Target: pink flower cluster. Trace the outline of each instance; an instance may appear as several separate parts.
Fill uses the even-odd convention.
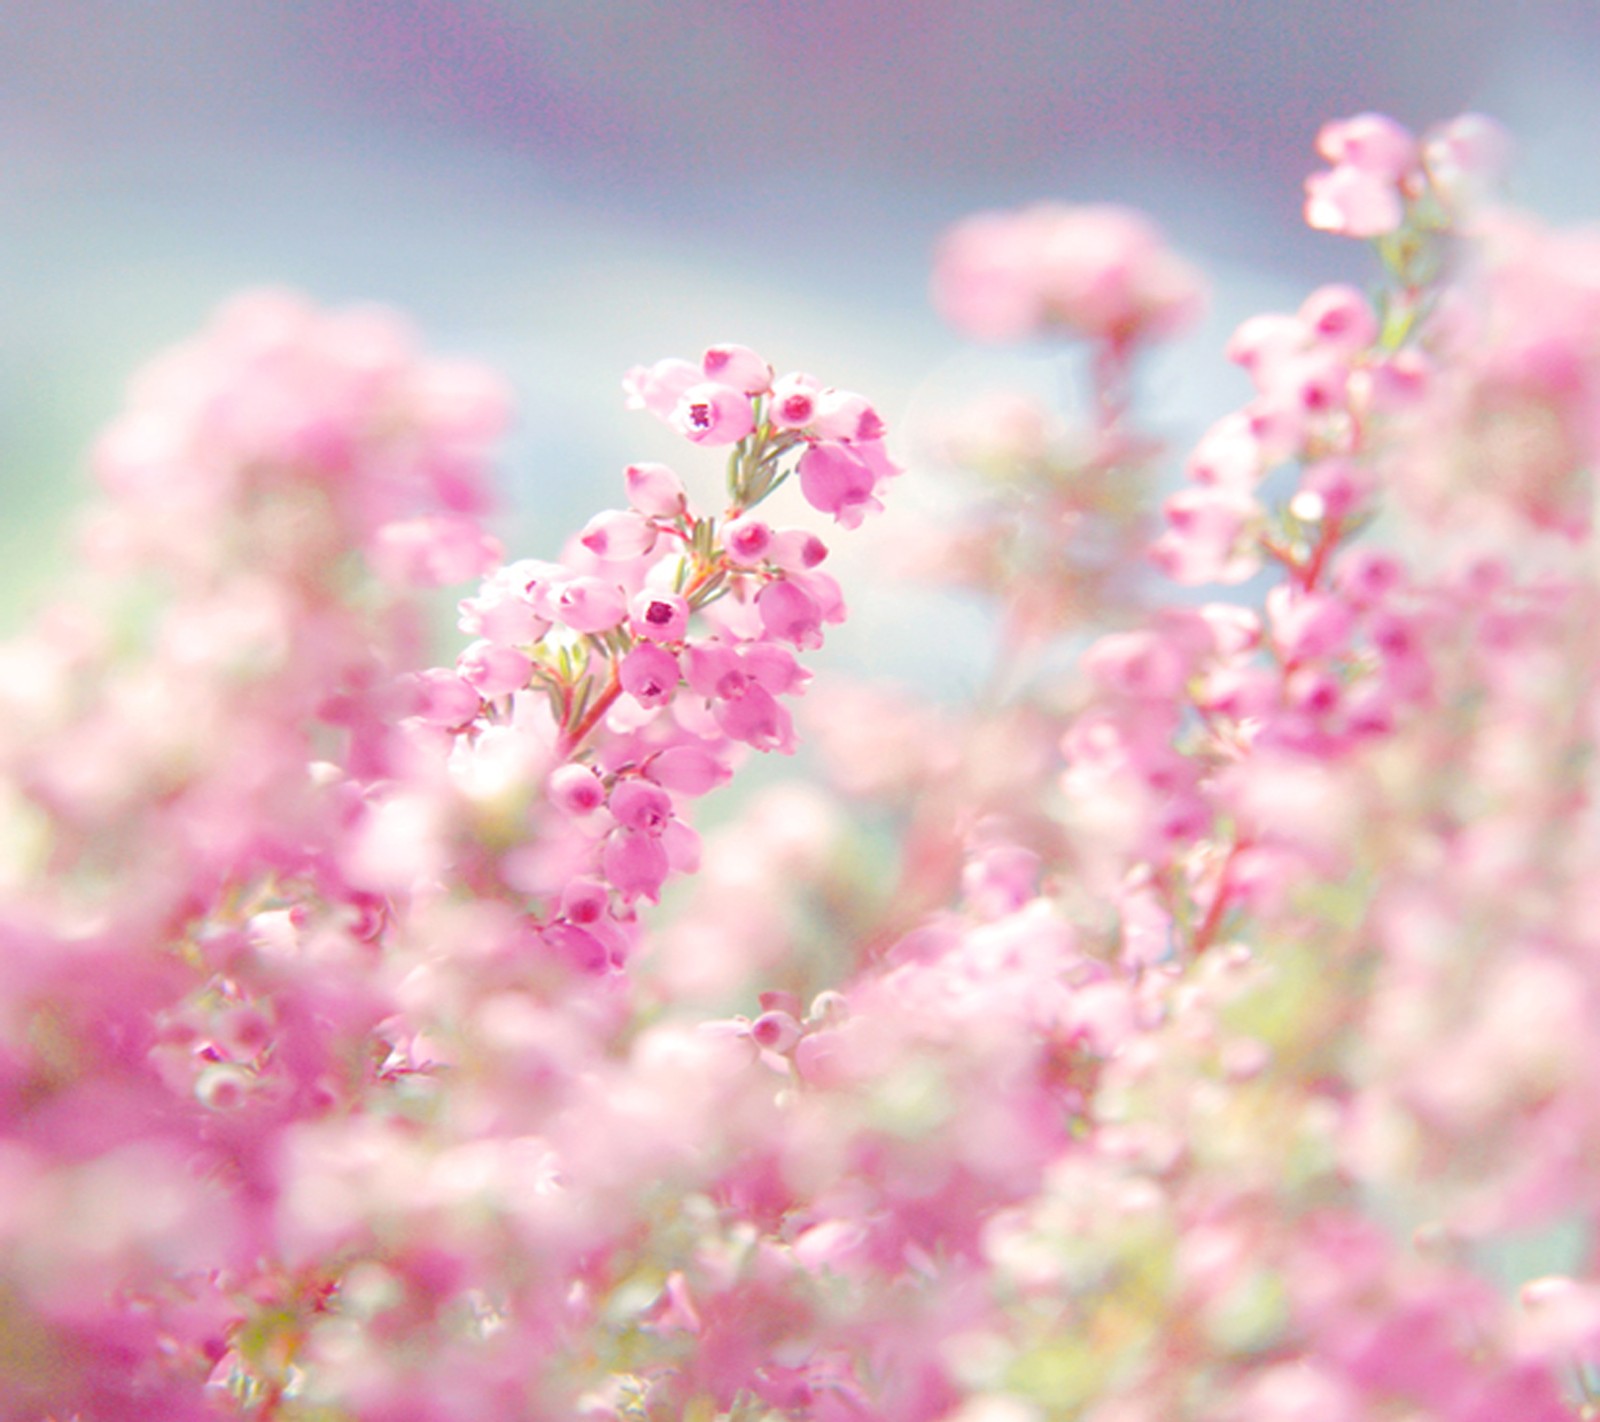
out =
[[[1003,342],[1046,335],[1082,338],[1121,349],[1170,336],[1189,326],[1201,309],[1204,289],[1194,269],[1168,249],[1143,215],[1117,207],[1044,204],[1016,212],[979,214],[960,223],[945,236],[935,257],[932,297],[939,312],[962,333],[980,341]]]
[[[740,444],[760,426],[767,431],[766,458],[798,445],[803,449],[796,468],[805,500],[846,528],[857,527],[865,513],[882,509],[874,491],[897,470],[885,451],[883,422],[861,395],[822,385],[815,377],[796,371],[774,379],[772,367],[745,346],[727,345],[710,347],[699,366],[676,358],[631,370],[623,384],[630,408],[648,409],[693,443],[715,446]],[[759,531],[745,530],[741,535],[751,559],[762,551]],[[753,501],[766,495],[765,483],[744,488],[743,496]]]
[[[1594,239],[1469,206],[1492,130],[1469,118],[1418,143],[1392,122],[1364,115],[1325,130],[1312,222],[1374,237],[1385,277],[1372,294],[1337,285],[1242,326],[1227,347],[1255,393],[1199,440],[1153,534],[1137,514],[1161,451],[1136,428],[1127,364],[1193,301],[1187,270],[1126,215],[1050,208],[958,228],[940,262],[953,319],[985,336],[1074,333],[1097,348],[1092,428],[1010,401],[985,404],[950,449],[1005,492],[980,505],[981,556],[945,571],[989,597],[999,630],[985,695],[965,708],[874,685],[817,685],[814,771],[734,801],[701,843],[691,812],[752,751],[796,749],[794,701],[843,602],[815,533],[766,520],[781,486],[851,529],[897,471],[868,402],[730,345],[629,372],[627,401],[726,456],[724,500],[660,463],[627,468],[625,505],[596,515],[551,559],[502,560],[478,521],[505,402],[493,376],[420,357],[392,318],[247,297],[145,376],[95,456],[104,487],[73,594],[6,649],[0,791],[0,1415],[24,1422],[569,1422],[1576,1422],[1600,1392],[1600,1059],[1591,1025],[1600,1006],[1600,574],[1591,539],[1600,378]],[[471,582],[453,665],[425,666],[415,586]]]
[[[1383,115],[1367,113],[1326,125],[1318,135],[1317,150],[1333,167],[1306,179],[1305,219],[1312,228],[1360,238],[1378,238],[1398,232],[1406,222],[1408,208],[1426,207],[1430,202],[1442,209],[1438,218],[1446,221],[1483,196],[1499,178],[1508,159],[1509,143],[1500,125],[1481,115],[1467,114],[1429,131],[1420,141],[1401,125]]]
[[[461,607],[461,629],[474,637],[454,665],[418,676],[414,733],[444,752],[454,782],[446,796],[466,785],[468,797],[545,790],[527,809],[527,837],[502,856],[493,873],[530,902],[543,939],[556,955],[592,971],[622,963],[636,932],[636,901],[656,902],[670,873],[695,869],[699,840],[680,813],[686,803],[727,780],[737,746],[792,754],[796,743],[788,701],[810,678],[796,654],[822,646],[824,629],[845,616],[840,588],[820,566],[829,550],[806,529],[770,526],[754,510],[793,474],[807,502],[849,528],[875,507],[880,483],[898,471],[884,448],[882,423],[865,399],[798,373],[773,381],[771,367],[744,346],[717,346],[707,352],[699,369],[676,359],[632,371],[624,383],[630,403],[652,409],[692,442],[730,446],[727,508],[718,516],[697,514],[677,473],[662,464],[631,465],[625,472],[629,507],[597,514],[566,547],[561,563],[521,560],[499,567]],[[414,785],[400,793],[405,816],[420,838],[409,850],[418,867],[447,858],[430,834],[453,817],[445,810],[418,815]],[[382,831],[387,876],[402,839]]]

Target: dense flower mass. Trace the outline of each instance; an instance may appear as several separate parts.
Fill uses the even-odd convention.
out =
[[[1118,207],[1044,204],[1014,213],[983,213],[967,219],[949,232],[941,244],[934,270],[934,302],[941,312],[962,333],[983,341],[1007,341],[1055,333],[1124,346],[1168,337],[1187,327],[1199,312],[1204,292],[1196,272],[1164,244],[1144,216]]]
[[[689,465],[631,464],[620,496],[547,559],[507,558],[481,524],[508,399],[492,374],[423,357],[393,318],[252,295],[142,375],[93,457],[101,485],[72,593],[0,656],[0,1416],[35,1422],[570,1422],[1573,1422],[1596,1409],[1600,1292],[1592,1241],[1600,1189],[1599,567],[1592,541],[1600,421],[1600,246],[1492,206],[1505,138],[1475,115],[1417,137],[1364,114],[1324,128],[1305,213],[1313,227],[1373,240],[1382,278],[1246,321],[1226,347],[1253,394],[1204,433],[1148,519],[1160,449],[1136,423],[1134,360],[1196,311],[1198,279],[1134,214],[1053,206],[969,219],[940,248],[934,298],[959,330],[983,340],[1081,340],[1093,353],[1088,427],[1006,392],[951,415],[939,449],[980,491],[910,561],[990,599],[996,626],[989,683],[970,707],[813,677],[806,661],[846,612],[817,524],[861,532],[898,471],[871,403],[732,344],[630,370],[623,394],[725,469],[714,501]],[[748,792],[701,839],[694,811],[755,752],[794,752],[803,730],[816,742],[815,773]],[[455,659],[428,667],[417,588],[463,585]]]

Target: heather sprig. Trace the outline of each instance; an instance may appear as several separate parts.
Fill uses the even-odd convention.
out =
[[[424,357],[394,318],[256,294],[141,375],[93,458],[105,494],[87,521],[75,590],[0,656],[0,1412],[36,1422],[246,1417],[264,1422],[1399,1422],[1565,1422],[1594,1413],[1600,1314],[1595,1258],[1600,724],[1593,477],[1600,431],[1600,249],[1490,205],[1505,140],[1470,115],[1422,136],[1369,113],[1324,128],[1305,206],[1311,226],[1373,243],[1374,291],[1336,284],[1241,326],[1226,347],[1253,394],[1200,437],[1151,530],[1143,515],[1161,451],[1139,431],[1137,357],[1193,318],[1199,282],[1142,218],[1115,208],[1048,205],[968,219],[939,247],[934,299],[965,334],[1087,348],[1083,424],[1012,396],[964,412],[946,450],[987,483],[961,536],[922,560],[989,596],[1007,637],[976,706],[875,686],[817,686],[818,774],[760,788],[700,842],[692,812],[753,751],[793,752],[807,659],[845,612],[822,538],[775,513],[789,496],[855,530],[898,470],[871,404],[732,344],[629,371],[625,398],[712,455],[705,473],[631,464],[622,505],[596,514],[549,559],[506,558],[484,528],[491,458],[509,406],[492,374]],[[470,584],[452,664],[425,667],[417,588]]]

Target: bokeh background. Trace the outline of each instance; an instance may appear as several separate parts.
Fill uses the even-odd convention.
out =
[[[0,626],[15,625],[44,588],[72,575],[62,539],[70,511],[86,493],[83,452],[141,358],[194,328],[229,291],[259,283],[296,286],[327,302],[382,301],[409,311],[431,347],[492,360],[514,380],[523,414],[504,463],[505,530],[516,551],[548,555],[591,510],[612,502],[621,464],[672,449],[647,417],[622,413],[617,380],[628,365],[730,339],[873,396],[913,443],[923,417],[1002,369],[941,328],[925,304],[928,257],[942,227],[973,208],[1049,198],[1122,201],[1145,208],[1216,283],[1210,318],[1148,377],[1175,442],[1242,399],[1244,384],[1215,354],[1230,328],[1252,310],[1292,304],[1315,281],[1369,272],[1360,247],[1303,230],[1298,203],[1321,121],[1374,107],[1418,126],[1474,107],[1507,121],[1522,143],[1514,196],[1564,221],[1600,212],[1600,4],[1285,0],[766,0],[0,0]]]

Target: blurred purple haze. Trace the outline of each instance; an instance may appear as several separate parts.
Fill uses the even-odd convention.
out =
[[[507,464],[512,534],[538,552],[601,501],[625,458],[661,453],[660,433],[619,415],[616,380],[626,365],[732,338],[876,395],[891,418],[960,346],[925,309],[926,258],[941,228],[968,210],[1050,197],[1140,205],[1219,281],[1213,316],[1192,345],[1206,360],[1240,317],[1322,279],[1362,275],[1364,253],[1299,226],[1299,189],[1321,121],[1372,107],[1417,125],[1477,107],[1511,122],[1526,147],[1520,192],[1559,217],[1600,207],[1599,109],[1589,77],[1600,70],[1600,7],[1583,0],[1515,6],[1470,0],[1365,3],[1019,0],[691,4],[608,0],[0,0],[0,461],[2,603],[45,575],[63,511],[82,494],[82,451],[140,359],[195,326],[227,291],[261,282],[298,285],[324,301],[381,300],[411,311],[430,344],[495,360],[519,385],[526,417]],[[1241,392],[1211,376],[1173,400],[1178,424],[1224,410]]]

